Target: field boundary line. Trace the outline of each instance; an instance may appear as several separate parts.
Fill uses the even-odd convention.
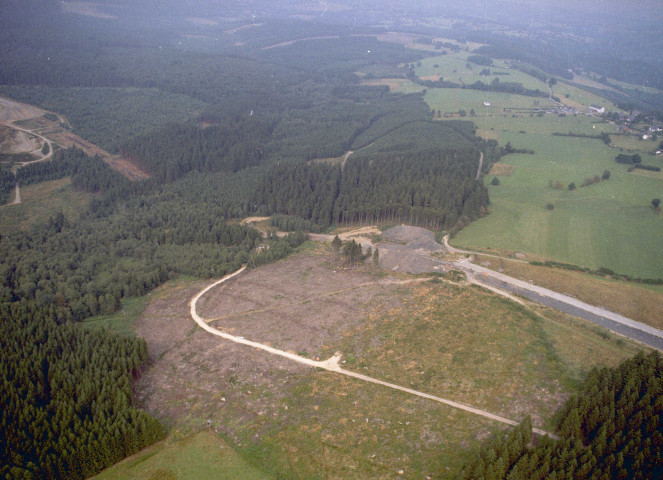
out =
[[[348,370],[343,369],[339,364],[341,353],[337,352],[330,358],[324,361],[316,361],[237,336],[229,334],[210,326],[203,318],[199,316],[196,310],[197,301],[213,288],[237,276],[247,269],[245,265],[241,268],[212,283],[196,294],[189,303],[191,317],[205,331],[236,343],[248,346],[309,366],[351,377],[367,382],[383,386],[440,403],[477,415],[512,426],[517,426],[518,422],[471,406],[384,381]],[[542,436],[548,436],[554,439],[560,438],[551,433],[534,427],[532,432]]]

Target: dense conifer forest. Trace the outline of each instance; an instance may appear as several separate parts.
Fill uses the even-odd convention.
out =
[[[346,160],[344,168],[322,164],[283,165],[274,167],[259,187],[254,198],[257,213],[293,215],[313,222],[323,228],[333,224],[350,224],[404,222],[433,229],[452,228],[462,216],[469,222],[487,213],[488,197],[482,182],[475,180],[479,157],[478,150],[470,150],[426,151],[407,154],[385,154]]]
[[[658,351],[647,355],[641,353],[614,369],[605,368],[591,371],[581,388],[582,393],[571,397],[557,413],[557,429],[562,439],[553,441],[547,437],[538,439],[536,446],[530,447],[531,421],[528,417],[520,426],[503,437],[498,437],[486,444],[474,462],[466,467],[464,479],[503,479],[507,480],[557,478],[592,479],[646,479],[661,478],[663,471],[663,359]]]
[[[399,222],[440,230],[462,226],[488,212],[489,198],[481,177],[505,151],[495,140],[480,141],[471,122],[433,122],[422,93],[394,94],[387,87],[362,85],[358,70],[377,71],[405,79],[405,66],[428,54],[378,40],[376,32],[360,33],[326,23],[265,20],[266,28],[215,39],[203,26],[191,37],[172,16],[152,24],[142,19],[148,2],[114,1],[138,16],[116,22],[62,13],[57,1],[0,2],[0,94],[65,115],[74,132],[114,153],[119,153],[150,174],[151,179],[131,182],[101,160],[75,148],[56,150],[52,160],[24,166],[15,173],[0,170],[0,204],[10,200],[16,181],[21,187],[70,176],[73,190],[87,193],[87,205],[76,215],[54,214],[45,222],[23,230],[0,233],[0,477],[11,479],[46,478],[85,478],[163,437],[165,427],[133,404],[132,384],[148,360],[145,341],[82,328],[79,322],[93,315],[114,313],[125,298],[143,295],[179,274],[215,279],[244,265],[255,267],[285,257],[309,238],[301,231],[322,231],[333,225]],[[586,385],[592,396],[572,398],[559,419],[562,442],[543,441],[529,450],[530,426],[527,421],[468,469],[468,478],[534,478],[532,471],[602,472],[607,474],[577,478],[625,478],[637,471],[660,473],[661,357],[640,357],[618,370],[594,372]],[[539,57],[541,45],[525,50],[501,37],[481,53],[496,56],[503,48],[549,72],[565,76],[559,53]],[[272,226],[294,233],[265,238],[255,229],[236,220],[251,214],[272,215]],[[473,88],[541,95],[508,83],[488,86],[478,82]],[[343,247],[352,262],[363,253],[354,242]],[[168,7],[184,15],[182,2],[168,2]],[[447,34],[467,40],[471,34],[460,30]],[[293,41],[305,37],[321,37],[309,42]],[[480,155],[484,156],[483,171],[478,172]]]

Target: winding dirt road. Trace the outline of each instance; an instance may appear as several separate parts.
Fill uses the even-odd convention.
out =
[[[17,181],[15,188],[15,198],[13,202],[12,201],[12,205],[20,204],[21,203],[20,190],[18,182]]]
[[[483,165],[484,159],[484,155],[482,151],[480,153],[480,157],[478,169],[476,175],[475,180],[479,180],[481,173],[481,172]]]
[[[209,285],[198,293],[190,302],[190,315],[198,325],[207,332],[233,342],[252,347],[283,358],[308,366],[355,378],[367,382],[379,385],[440,403],[499,422],[516,427],[518,422],[491,413],[471,406],[404,387],[343,369],[339,364],[342,354],[338,352],[326,361],[316,361],[237,336],[226,333],[209,325],[196,311],[196,305],[199,299],[215,287],[241,274],[246,268],[245,266]],[[533,432],[542,436],[546,435],[557,440],[557,435],[539,429],[533,428]]]

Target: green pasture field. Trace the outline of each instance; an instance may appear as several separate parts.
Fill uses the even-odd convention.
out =
[[[502,132],[500,140],[503,144],[509,141],[518,148],[535,149],[536,155],[514,154],[503,158],[501,162],[515,166],[512,176],[501,178],[499,186],[488,185],[491,202],[491,214],[469,226],[458,234],[456,241],[459,245],[496,248],[533,253],[560,261],[596,268],[606,267],[618,272],[644,278],[659,278],[663,269],[663,257],[660,253],[660,240],[663,236],[663,220],[650,205],[651,198],[660,198],[663,193],[663,183],[657,178],[627,173],[627,166],[616,163],[614,159],[618,151],[605,145],[600,140]],[[610,180],[571,191],[567,187],[573,181],[578,187],[586,177],[601,176],[606,169],[611,172]],[[560,181],[564,187],[560,190],[548,187],[550,181]],[[545,208],[548,202],[555,207],[552,211]]]
[[[439,110],[443,113],[454,113],[463,108],[469,113],[471,109],[475,110],[477,117],[485,114],[490,115],[500,115],[504,113],[502,109],[515,109],[544,107],[551,104],[547,99],[539,97],[532,97],[498,92],[482,91],[467,89],[450,89],[436,88],[427,90],[424,99],[433,110]],[[491,106],[484,106],[485,101],[489,102]]]
[[[465,117],[477,124],[479,136],[498,140],[502,146],[509,142],[517,149],[534,149],[535,155],[517,154],[504,157],[501,162],[515,167],[513,175],[500,179],[500,186],[488,185],[491,202],[491,214],[475,222],[460,232],[455,240],[460,247],[487,247],[532,253],[556,260],[595,268],[606,267],[618,272],[644,278],[659,278],[663,269],[663,261],[658,240],[663,237],[663,220],[650,205],[652,198],[663,198],[663,174],[641,170],[627,173],[627,166],[618,164],[614,160],[620,149],[605,145],[601,140],[551,135],[556,132],[595,135],[605,132],[615,134],[616,126],[596,118],[582,114],[564,116],[519,112],[518,108],[534,107],[535,98],[460,89],[428,89],[425,98],[431,108],[447,112],[475,109],[476,115]],[[656,142],[638,140],[634,138],[611,135],[619,147],[637,149],[642,153],[653,150]],[[611,180],[570,191],[567,186],[573,182],[579,187],[586,178],[601,177],[605,169],[611,172]],[[663,167],[663,158],[644,154],[643,163]],[[549,188],[549,182],[563,184],[563,190]],[[484,98],[491,102],[491,107],[483,107]],[[554,210],[546,210],[547,203],[554,205]]]
[[[460,52],[446,55],[427,58],[421,60],[421,65],[415,68],[416,75],[421,78],[430,77],[441,77],[445,80],[458,83],[472,84],[478,81],[488,84],[497,78],[502,82],[513,82],[522,84],[525,89],[538,89],[545,92],[547,88],[545,83],[536,78],[514,69],[505,69],[504,62],[494,61],[495,66],[481,66],[467,61],[468,53]],[[483,76],[479,74],[485,67],[491,71],[491,75]],[[494,72],[504,73],[504,75],[495,75]]]
[[[533,134],[549,136],[555,133],[567,134],[571,132],[575,134],[592,135],[598,135],[604,132],[613,134],[617,128],[609,123],[583,114],[559,116],[546,114],[540,117],[536,114],[503,112],[488,113],[491,109],[487,108],[476,114],[475,118],[471,118],[480,130],[496,132],[491,139],[496,135],[501,138],[502,134],[507,133]]]
[[[401,78],[385,78],[381,79],[371,79],[362,81],[362,85],[375,86],[387,85],[392,93],[401,93],[405,94],[416,93],[426,90],[424,86],[415,83],[410,80]]]
[[[587,106],[594,105],[604,106],[608,111],[622,111],[612,103],[612,102],[592,93],[586,91],[579,87],[560,80],[552,87],[553,95],[557,96],[564,103],[582,110],[586,109]],[[569,97],[565,97],[568,93]]]
[[[230,480],[245,479],[249,480],[268,479],[272,477],[249,464],[228,444],[213,433],[203,431],[188,437],[179,438],[175,435],[128,458],[92,478],[99,480]]]
[[[611,143],[614,147],[643,154],[648,154],[656,151],[661,140],[656,140],[650,139],[644,140],[641,136],[627,135],[611,135]],[[652,156],[643,156],[642,163],[649,164],[653,164],[649,161],[655,158]]]

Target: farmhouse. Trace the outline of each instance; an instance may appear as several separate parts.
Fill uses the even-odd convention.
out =
[[[597,113],[601,114],[605,113],[605,107],[592,104],[592,105],[589,106],[588,109],[590,113]]]

